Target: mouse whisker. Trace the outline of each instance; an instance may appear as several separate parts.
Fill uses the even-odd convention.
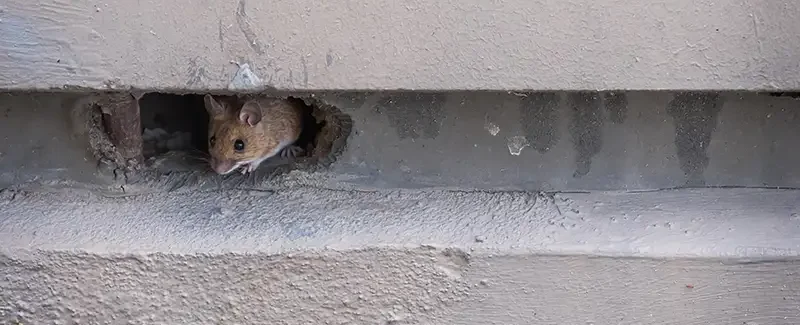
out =
[[[198,156],[189,156],[188,158],[192,160],[206,162],[210,162],[210,158],[206,157]]]

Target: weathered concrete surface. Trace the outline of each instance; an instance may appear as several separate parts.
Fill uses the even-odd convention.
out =
[[[164,158],[153,173],[143,176],[103,168],[89,152],[86,121],[75,109],[85,98],[61,94],[21,93],[0,95],[0,318],[2,324],[525,324],[799,324],[800,223],[798,190],[737,189],[541,194],[535,191],[642,190],[686,186],[800,187],[800,158],[797,101],[748,93],[596,92],[600,90],[799,90],[800,65],[792,53],[800,53],[800,3],[788,1],[678,0],[665,3],[576,0],[564,1],[353,1],[329,4],[312,1],[254,2],[121,0],[114,3],[6,0],[0,6],[0,90],[150,89],[187,92],[282,90],[310,91],[353,116],[354,130],[338,162],[325,171],[221,177]],[[109,198],[96,195],[111,190],[129,197]],[[504,90],[500,92],[448,92],[444,90]],[[85,189],[89,192],[57,192],[58,188]],[[334,89],[379,91],[330,93]],[[381,92],[407,89],[439,92]],[[553,90],[537,93],[505,90]]]
[[[317,98],[337,106],[353,118],[353,129],[343,153],[333,166],[317,173],[274,177],[266,166],[254,176],[216,176],[205,166],[186,166],[184,162],[164,164],[157,178],[137,183],[138,190],[157,191],[182,187],[201,189],[279,189],[299,183],[313,186],[339,189],[414,188],[453,188],[457,189],[555,191],[598,190],[642,190],[684,186],[800,187],[800,151],[794,149],[800,137],[798,100],[750,93],[684,93],[662,92],[572,93],[539,93],[509,94],[504,92],[468,93],[346,93],[319,93]],[[70,114],[79,96],[41,93],[0,94],[0,137],[5,143],[0,149],[0,187],[62,186],[90,188],[121,187],[114,171],[101,170],[88,152],[88,142],[82,122]],[[176,103],[164,103],[164,109],[176,109]]]
[[[347,250],[368,247],[433,245],[467,250],[475,248],[498,248],[507,253],[585,254],[597,255],[651,257],[724,257],[729,258],[800,257],[800,190],[734,189],[693,189],[639,192],[575,193],[549,194],[521,192],[386,191],[368,192],[330,190],[300,187],[275,192],[253,191],[185,191],[119,198],[106,198],[81,192],[71,194],[4,191],[1,203],[3,217],[0,221],[0,247],[8,249],[80,250],[92,253],[189,253],[262,252],[270,254],[311,249]]]
[[[748,93],[686,93],[664,92],[572,93],[461,93],[371,95],[361,102],[354,102],[346,96],[324,98],[353,116],[355,131],[335,171],[351,175],[347,182],[383,187],[442,187],[563,191],[586,190],[652,189],[680,186],[750,186],[800,187],[800,152],[792,149],[800,138],[798,100]]]
[[[161,165],[146,178],[101,168],[89,151],[85,122],[74,108],[87,100],[79,95],[26,93],[0,94],[0,301],[0,324],[222,324],[531,324],[799,324],[800,191],[793,189],[692,189],[647,191],[656,188],[686,185],[800,187],[800,153],[795,149],[799,135],[796,100],[755,94],[639,92],[593,93],[325,93],[315,94],[352,116],[355,127],[339,160],[326,171],[220,177],[190,165]],[[103,197],[111,188],[124,197]],[[548,194],[537,190],[585,191]]]
[[[176,193],[112,199],[81,193],[37,193],[5,191],[0,199],[0,248],[0,320],[5,324],[17,319],[24,324],[62,323],[193,324],[525,324],[536,322],[563,324],[798,324],[800,289],[800,221],[797,204],[800,191],[730,189],[665,191],[634,193],[559,194],[417,191],[353,192],[300,188],[277,192],[212,192]]]
[[[494,325],[519,324],[655,324],[725,325],[734,324],[794,325],[799,323],[800,265],[797,261],[750,263],[672,259],[666,260],[509,255],[499,256],[475,251],[466,258],[450,255],[446,251],[416,248],[370,249],[346,253],[327,251],[277,255],[264,254],[108,256],[48,252],[22,258],[0,257],[0,267],[6,274],[0,282],[0,321],[5,324],[347,324]]]
[[[794,53],[800,53],[800,3],[793,1],[680,0],[666,2],[569,0],[488,2],[479,0],[417,1],[369,0],[329,3],[308,0],[283,2],[184,0],[166,2],[153,0],[123,0],[111,2],[6,0],[0,7],[0,74],[0,89],[40,89],[82,87],[96,89],[125,88],[197,90],[250,89],[245,78],[256,82],[254,89],[353,90],[415,89],[420,90],[543,90],[740,89],[745,90],[800,89],[800,66]]]
[[[65,180],[73,186],[84,184],[101,183],[110,181],[102,173],[98,173],[98,165],[87,146],[89,142],[84,116],[73,116],[73,107],[82,102],[81,96],[62,95],[58,96],[39,96],[21,93],[12,94],[2,92],[0,99],[0,189],[16,184],[38,184],[44,186],[55,186]]]

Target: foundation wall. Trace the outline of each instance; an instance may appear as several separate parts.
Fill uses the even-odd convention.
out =
[[[741,324],[798,324],[800,236],[799,102],[790,93],[800,88],[797,63],[800,2],[681,1],[662,4],[610,1],[395,1],[313,2],[118,1],[111,3],[9,0],[0,5],[0,228],[0,324]],[[294,96],[335,109],[342,122],[331,137],[333,160],[265,165],[252,175],[215,176],[201,157],[173,151],[150,157],[144,131],[165,118],[182,121],[192,141],[203,143],[204,129],[202,109],[178,109],[187,103],[140,96],[147,92],[197,95],[256,93]]]
[[[324,4],[310,0],[271,3],[241,0],[227,2],[183,0],[166,2],[153,0],[124,0],[111,3],[9,0],[0,7],[0,51],[0,88],[27,89],[123,89],[132,88],[204,91],[208,89],[359,90],[744,90],[799,89],[797,55],[800,50],[800,4],[791,1],[765,2],[734,0],[678,0],[665,3],[576,0],[534,2],[523,0],[492,2],[468,0],[398,2],[365,0]]]

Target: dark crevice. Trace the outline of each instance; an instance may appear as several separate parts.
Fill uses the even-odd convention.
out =
[[[147,93],[140,100],[143,142],[142,153],[150,166],[162,158],[178,153],[193,158],[184,160],[192,165],[190,169],[209,168],[205,162],[208,157],[208,131],[209,117],[204,105],[203,94],[185,94]],[[342,137],[349,135],[351,120],[336,108],[313,100],[296,97],[288,97],[289,100],[294,101],[304,107],[303,116],[303,129],[298,139],[294,144],[304,149],[304,153],[297,157],[297,161],[329,161]],[[235,100],[240,101],[244,99],[231,96]],[[290,161],[284,161],[280,164],[288,164]],[[347,122],[343,124],[338,121]]]

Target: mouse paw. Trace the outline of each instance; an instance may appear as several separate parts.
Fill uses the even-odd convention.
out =
[[[245,175],[249,172],[251,172],[250,168],[250,164],[245,164],[240,167],[240,170],[241,174]]]
[[[280,152],[281,157],[286,158],[294,159],[301,155],[306,151],[301,148],[301,147],[293,145],[289,146],[288,146],[281,150],[281,154]]]
[[[245,167],[246,173],[253,173],[255,171],[258,166],[257,164],[247,164]]]

